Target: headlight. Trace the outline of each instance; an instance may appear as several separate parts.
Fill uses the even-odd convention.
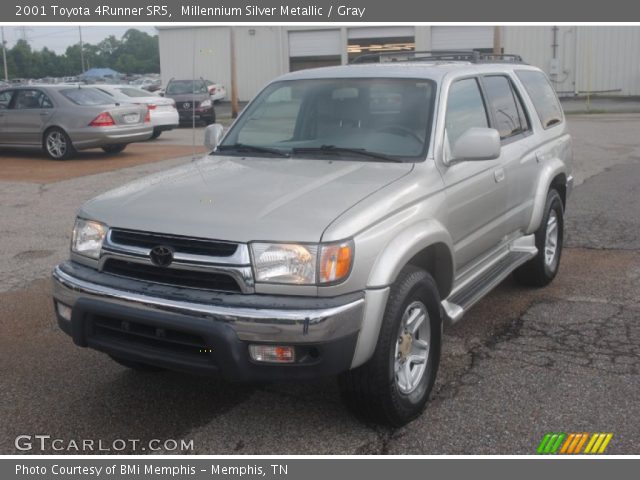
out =
[[[107,226],[98,222],[77,218],[73,229],[71,249],[75,253],[95,259],[99,259],[100,253],[104,239],[108,230]]]
[[[211,100],[205,100],[201,102],[199,106],[202,108],[206,108],[211,106]]]
[[[308,285],[336,283],[346,278],[350,272],[353,255],[353,243],[349,241],[333,244],[316,245],[304,244],[262,243],[252,243],[253,263],[256,282]]]

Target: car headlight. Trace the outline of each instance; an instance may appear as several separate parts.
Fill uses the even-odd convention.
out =
[[[211,100],[205,100],[201,102],[199,106],[202,108],[206,108],[211,106],[212,105]]]
[[[104,239],[108,230],[107,226],[98,222],[77,218],[73,230],[71,248],[72,252],[94,259],[99,259],[100,253]]]
[[[350,273],[353,256],[353,241],[325,244],[262,243],[256,242],[251,244],[256,282],[307,285],[324,284],[332,284],[345,279]]]

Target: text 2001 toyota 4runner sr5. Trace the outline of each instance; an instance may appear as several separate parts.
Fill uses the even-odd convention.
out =
[[[59,325],[77,345],[105,352],[122,365],[137,369],[167,369],[211,375],[237,381],[275,381],[337,375],[348,406],[373,420],[398,426],[421,414],[438,370],[443,323],[454,321],[512,272],[525,285],[546,286],[557,274],[563,242],[563,213],[571,188],[571,141],[558,99],[542,71],[515,61],[447,61],[418,55],[410,61],[330,67],[286,74],[265,86],[223,137],[221,125],[211,125],[206,132],[212,153],[200,160],[143,179],[101,195],[81,206],[73,231],[70,260],[57,266],[53,274],[55,305]]]

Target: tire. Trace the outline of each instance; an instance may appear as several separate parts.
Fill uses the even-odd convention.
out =
[[[365,364],[340,376],[339,383],[343,399],[350,410],[365,420],[395,427],[401,426],[416,418],[423,412],[436,377],[440,357],[442,318],[439,294],[433,279],[426,271],[408,265],[402,271],[391,289],[373,357]],[[424,317],[416,328],[417,335],[409,335],[403,325],[416,325],[406,319]],[[418,352],[427,360],[423,363],[414,363],[408,360]],[[407,381],[406,371],[411,372],[411,380]]]
[[[152,140],[156,139],[162,134],[162,130],[161,130],[158,128],[154,128],[153,132],[150,138]]]
[[[114,144],[112,145],[108,145],[101,147],[104,152],[108,154],[116,154],[121,152],[125,150],[127,144]]]
[[[66,160],[72,157],[77,153],[70,138],[65,131],[57,127],[48,129],[44,134],[43,139],[43,148],[46,154],[53,160]]]
[[[527,286],[540,287],[548,285],[555,277],[558,272],[563,245],[564,217],[564,209],[560,194],[553,188],[548,193],[541,223],[535,234],[535,244],[538,250],[537,255],[514,271],[514,278],[520,283]]]
[[[163,368],[138,362],[125,359],[110,355],[111,358],[117,363],[130,369],[142,372],[150,372],[148,373],[165,371],[165,369]]]

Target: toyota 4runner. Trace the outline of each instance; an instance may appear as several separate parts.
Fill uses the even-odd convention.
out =
[[[372,420],[399,426],[421,414],[434,383],[439,362],[443,324],[458,321],[469,308],[513,272],[518,281],[538,288],[552,281],[558,270],[563,243],[564,210],[572,185],[571,166],[572,148],[561,106],[544,72],[508,57],[472,57],[455,62],[431,53],[401,61],[322,68],[287,74],[266,85],[224,135],[220,125],[209,126],[205,135],[212,152],[202,159],[104,193],[81,206],[73,231],[70,258],[53,271],[55,309],[60,327],[77,345],[103,351],[124,366],[141,370],[166,369],[216,376],[235,381],[276,381],[338,376],[344,399],[354,411]]]

